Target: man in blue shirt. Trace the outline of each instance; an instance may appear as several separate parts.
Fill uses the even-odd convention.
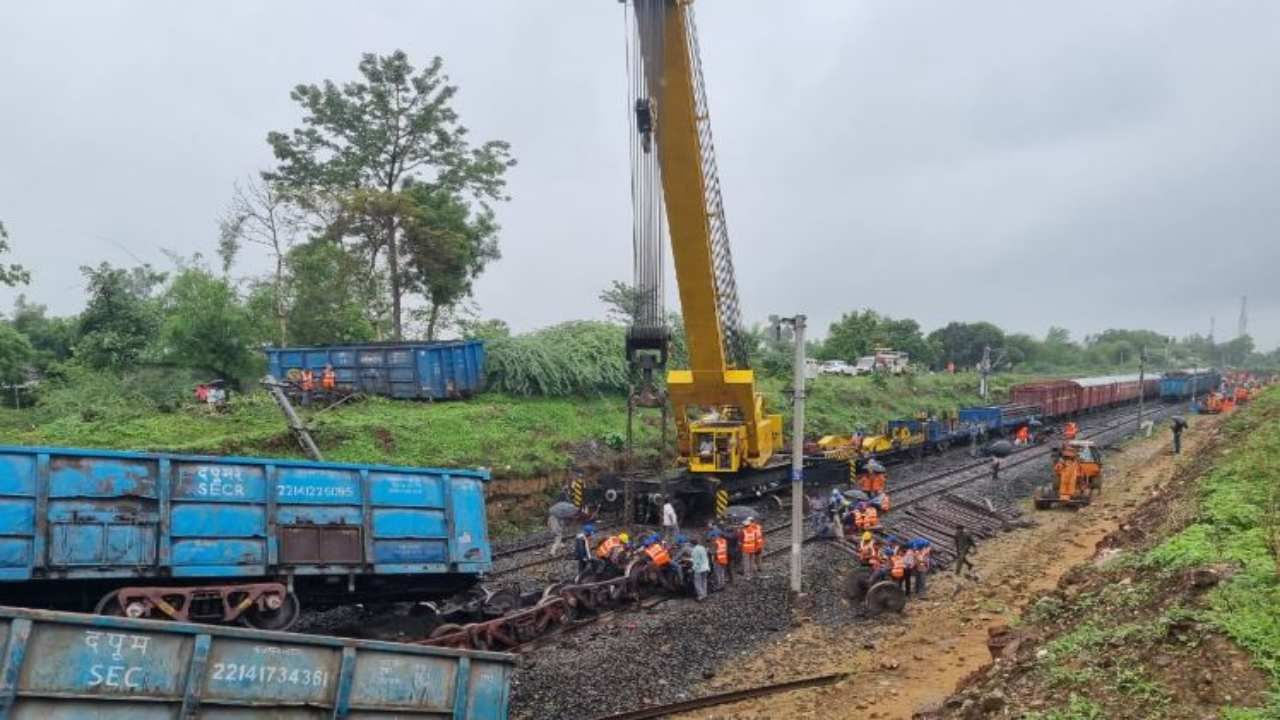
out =
[[[710,562],[706,548],[700,538],[695,538],[691,554],[691,569],[693,573],[693,579],[697,602],[705,600],[707,593],[707,580],[710,569]]]

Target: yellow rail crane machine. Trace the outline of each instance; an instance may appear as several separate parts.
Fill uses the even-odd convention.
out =
[[[651,506],[671,497],[687,510],[706,501],[722,512],[728,502],[762,494],[787,482],[789,459],[778,455],[783,446],[782,417],[769,411],[749,363],[747,337],[741,323],[738,296],[703,77],[692,0],[625,0],[629,32],[630,105],[632,137],[633,244],[637,309],[627,335],[627,353],[634,376],[631,406],[656,406],[668,398],[674,420],[679,470],[654,477],[622,476],[603,480],[605,506],[620,501],[622,480],[632,482]],[[666,365],[668,334],[662,305],[663,235],[668,232],[684,326],[689,368],[668,370],[664,397],[654,378]],[[814,459],[840,471],[841,463]],[[628,437],[633,437],[629,412]]]

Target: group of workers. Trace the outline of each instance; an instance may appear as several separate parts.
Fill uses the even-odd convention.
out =
[[[574,553],[580,574],[592,568],[623,573],[633,559],[643,557],[653,572],[673,578],[676,585],[684,586],[688,579],[698,601],[704,600],[709,592],[720,590],[733,580],[735,564],[745,578],[750,579],[759,571],[765,545],[765,536],[762,526],[750,516],[737,529],[727,529],[712,523],[703,535],[691,537],[678,532],[668,539],[654,532],[634,541],[625,531],[606,536],[592,547],[596,529],[592,523],[584,524],[575,538]]]
[[[880,525],[880,516],[890,510],[891,503],[887,488],[887,477],[885,468],[877,461],[871,460],[856,474],[855,481],[858,488],[866,499],[851,500],[838,488],[833,487],[828,504],[831,529],[836,538],[855,537],[858,532],[878,529]]]
[[[317,391],[317,384],[316,373],[310,368],[303,368],[298,376],[297,385],[301,393],[301,399],[304,406],[310,405],[313,393]],[[331,364],[326,364],[319,375],[318,388],[325,392],[333,392],[337,386],[336,372]]]
[[[926,579],[931,567],[932,544],[924,538],[901,539],[891,534],[882,540],[870,531],[863,531],[858,546],[858,555],[862,564],[870,568],[872,584],[885,580],[897,582],[908,597],[913,593],[922,597],[926,591]]]

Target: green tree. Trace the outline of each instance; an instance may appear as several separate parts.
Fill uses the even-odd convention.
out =
[[[216,277],[205,269],[192,267],[183,270],[175,277],[163,296],[162,305],[164,319],[161,334],[161,342],[166,359],[178,365],[209,370],[222,379],[235,381],[249,377],[258,369],[258,355],[251,346],[253,323],[231,284],[225,279]]]
[[[291,342],[304,345],[370,341],[379,337],[378,327],[369,310],[377,307],[376,286],[371,286],[362,262],[339,245],[325,240],[313,240],[294,247],[287,255],[287,285],[289,296],[288,324]]]
[[[458,323],[462,338],[470,340],[480,340],[488,342],[510,337],[511,329],[505,321],[498,319],[490,319],[486,320],[465,320]]]
[[[53,363],[67,360],[71,356],[77,330],[75,318],[55,317],[48,317],[46,306],[29,302],[25,295],[20,294],[15,302],[12,318],[13,328],[27,337],[35,353],[31,363],[38,369],[44,371]]]
[[[135,366],[156,339],[160,326],[160,315],[153,296],[156,288],[165,279],[165,274],[156,272],[148,265],[130,269],[116,268],[106,262],[95,268],[85,266],[80,268],[88,282],[89,301],[79,320],[80,333],[74,348],[74,355],[91,367],[123,369]]]
[[[969,323],[953,321],[944,327],[930,333],[929,339],[937,350],[939,363],[954,362],[958,368],[973,367],[982,360],[984,348],[989,347],[996,351],[1004,346],[1004,333],[1000,328],[989,322],[979,322]]]
[[[865,309],[859,312],[844,313],[839,320],[830,324],[827,338],[823,344],[821,359],[839,359],[854,363],[861,356],[869,354],[875,345],[875,335],[881,321],[880,317],[875,311]]]
[[[408,229],[403,205],[389,197],[404,189],[407,181],[423,186],[428,194],[460,203],[475,201],[480,209],[475,218],[488,217],[490,201],[505,200],[505,172],[514,164],[505,141],[490,141],[472,147],[452,103],[458,88],[449,84],[439,56],[419,72],[401,50],[388,55],[364,54],[358,67],[362,80],[339,85],[327,79],[322,85],[297,85],[290,95],[304,109],[303,126],[288,133],[270,132],[267,138],[278,161],[276,169],[264,175],[265,179],[308,194],[319,188],[341,197],[360,191],[382,193],[382,197],[365,196],[342,204],[374,211],[359,218],[346,217],[330,230],[333,237],[346,237],[350,229],[359,228],[356,243],[371,267],[384,265],[391,308],[392,336],[398,339],[403,335],[404,297],[410,290],[430,290],[418,261],[421,253],[406,252],[404,240]],[[444,235],[455,231],[456,212],[443,219],[444,225],[435,229]],[[468,290],[470,285],[463,281],[441,291],[442,297]],[[465,275],[475,265],[465,262],[451,264],[452,272]]]
[[[0,383],[7,385],[19,384],[25,381],[27,372],[35,356],[35,352],[27,337],[19,332],[7,323],[0,323]]]
[[[647,301],[646,293],[636,286],[622,281],[614,280],[609,287],[602,291],[599,296],[599,300],[605,305],[607,314],[610,318],[628,326],[634,325]]]
[[[30,282],[30,272],[26,270],[20,265],[14,264],[4,265],[0,264],[0,285],[12,287],[20,284],[24,285]],[[3,222],[0,222],[0,255],[9,252],[9,236]]]

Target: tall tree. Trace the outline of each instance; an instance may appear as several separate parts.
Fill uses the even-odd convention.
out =
[[[75,347],[75,355],[92,367],[121,369],[134,366],[156,338],[160,325],[160,317],[153,295],[156,288],[165,279],[165,274],[154,271],[149,265],[129,269],[117,268],[103,262],[96,268],[84,266],[80,268],[88,282],[89,301],[80,318],[80,334]]]
[[[0,284],[11,287],[21,284],[26,285],[30,280],[30,273],[19,264],[0,265]],[[3,222],[0,222],[0,255],[9,252],[9,236]]]
[[[289,323],[291,341],[302,345],[370,341],[380,336],[376,320],[379,297],[374,296],[382,287],[369,284],[370,278],[360,272],[362,263],[339,245],[322,239],[299,244],[289,252],[287,260],[287,285],[290,298]]]
[[[439,56],[419,72],[404,53],[398,50],[389,55],[364,54],[358,67],[362,80],[340,85],[328,80],[320,85],[298,85],[290,96],[304,108],[303,126],[288,133],[270,132],[267,138],[279,163],[265,178],[305,192],[320,189],[342,194],[363,190],[390,194],[400,191],[408,179],[455,197],[477,202],[484,214],[490,201],[505,200],[505,171],[514,164],[505,141],[489,141],[473,148],[451,102],[458,88],[449,84]],[[388,212],[387,198],[371,206],[377,212],[364,218],[367,222],[348,225],[361,228],[359,243],[371,266],[385,263],[390,295],[393,337],[403,336],[404,296],[415,287],[414,271],[406,266],[402,244],[405,231],[401,212]]]
[[[285,256],[303,228],[298,206],[291,197],[275,184],[256,179],[234,184],[232,199],[219,224],[220,235],[219,250],[225,272],[229,271],[242,245],[246,243],[265,248],[272,258],[274,266],[272,277],[274,305],[272,309],[278,328],[276,343],[282,346],[287,345],[287,297],[284,291],[285,269]]]
[[[953,362],[959,367],[972,367],[982,360],[984,347],[996,349],[1004,346],[1004,333],[1000,328],[989,322],[953,322],[930,333],[929,340],[937,349],[939,363]]]
[[[647,301],[647,294],[636,286],[622,281],[614,280],[609,287],[602,291],[599,296],[599,300],[604,304],[609,317],[626,325],[633,325]]]
[[[205,269],[192,267],[179,272],[162,297],[163,319],[161,342],[167,358],[184,366],[207,369],[225,380],[235,381],[248,376],[256,369],[257,356],[250,346],[252,322],[234,287],[224,278],[216,277]]]
[[[11,385],[20,384],[26,380],[26,374],[35,356],[35,352],[26,336],[22,334],[8,324],[0,324],[0,383]]]
[[[33,363],[40,370],[46,369],[53,363],[68,359],[71,355],[77,332],[76,323],[73,318],[59,317],[48,317],[46,306],[29,302],[25,295],[20,294],[15,302],[12,319],[14,329],[26,336],[35,352]]]

